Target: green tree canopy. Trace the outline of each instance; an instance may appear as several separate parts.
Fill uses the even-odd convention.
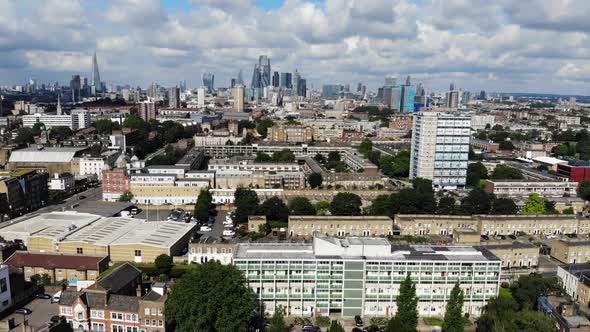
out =
[[[209,190],[202,190],[199,194],[196,205],[195,206],[193,215],[198,221],[202,223],[206,223],[211,215],[210,209],[212,202],[212,196]]]
[[[345,332],[344,328],[338,320],[332,320],[331,323],[330,327],[327,330],[327,332]]]
[[[186,273],[173,285],[165,307],[165,315],[168,323],[174,324],[177,332],[224,332],[247,331],[256,307],[256,298],[241,272],[234,265],[223,265],[215,261],[209,261],[208,263],[196,265],[190,272]]]
[[[389,321],[387,328],[387,332],[416,332],[418,323],[418,309],[417,311],[418,298],[416,295],[416,286],[409,273],[400,285],[400,292],[396,299],[397,309],[395,317]]]
[[[289,203],[289,209],[291,215],[316,215],[316,210],[307,197],[298,196],[291,199]]]
[[[309,185],[313,188],[317,188],[321,186],[323,181],[323,178],[321,174],[319,173],[312,173],[308,176],[308,180],[307,178]]]
[[[467,174],[467,185],[470,186],[476,187],[478,186],[481,179],[487,179],[488,177],[488,172],[486,167],[480,162],[475,162],[477,163],[471,163],[468,165]]]
[[[132,114],[127,117],[123,123],[123,127],[135,129],[147,129],[145,128],[150,126],[140,117]]]
[[[330,206],[330,202],[326,201],[318,201],[314,206],[316,210],[319,215],[325,215],[328,210],[329,210]]]
[[[285,317],[285,309],[280,305],[278,305],[274,312],[272,317],[270,321],[270,326],[269,326],[267,331],[270,332],[285,332],[285,328],[286,330],[284,315]]]
[[[248,217],[252,215],[256,215],[259,207],[259,200],[256,192],[248,188],[243,188],[241,187],[236,189],[234,196],[235,198],[234,204],[236,208],[235,213],[235,221],[238,223],[245,223],[248,221]]]
[[[516,214],[518,210],[518,209],[515,203],[512,199],[508,198],[494,198],[492,201],[492,206],[490,212],[490,214],[501,215],[505,215]]]
[[[477,188],[470,191],[467,197],[463,198],[461,201],[461,209],[463,213],[470,214],[488,214],[491,208],[492,197],[482,189]]]
[[[117,130],[121,129],[119,124],[108,119],[100,119],[95,122],[93,126],[94,126],[99,134],[111,134],[113,130]]]
[[[579,197],[585,200],[590,200],[590,180],[583,180],[579,183],[577,191],[578,198]]]
[[[368,156],[368,155],[372,150],[373,145],[372,141],[368,138],[364,138],[361,142],[358,149],[363,155]]]
[[[272,160],[275,162],[292,162],[295,160],[295,156],[293,152],[291,150],[287,149],[282,149],[284,150],[273,152],[272,156]]]
[[[393,204],[391,195],[379,195],[373,200],[367,210],[367,214],[377,216],[389,216],[393,215]]]
[[[268,221],[281,221],[285,222],[288,220],[289,212],[289,208],[285,204],[282,199],[276,196],[273,196],[262,203],[259,208],[259,214],[266,216]]]
[[[458,282],[452,290],[450,296],[449,300],[447,303],[442,330],[444,332],[463,332],[464,330],[465,321],[463,315],[463,310],[464,294]]]
[[[409,176],[410,158],[410,150],[402,150],[394,156],[386,155],[380,157],[379,165],[383,173],[391,177],[404,177],[404,178]]]
[[[501,164],[496,166],[490,177],[492,179],[523,179],[524,177],[521,171],[521,170],[515,168],[507,165],[506,165]]]
[[[162,255],[157,256],[155,260],[155,265],[159,272],[160,273],[164,274],[168,274],[170,271],[173,265],[173,258],[165,254],[160,254]]]
[[[263,138],[267,137],[268,132],[268,128],[272,127],[274,124],[274,122],[272,120],[268,119],[264,119],[256,126],[256,130],[260,136],[261,135]]]
[[[546,207],[544,199],[537,193],[532,193],[529,197],[525,203],[525,206],[521,210],[521,214],[526,215],[542,215],[546,213]]]
[[[272,161],[272,157],[269,155],[263,152],[257,152],[256,159],[255,157],[255,162],[270,162]]]
[[[361,215],[361,209],[362,203],[361,199],[358,195],[351,193],[346,192],[342,192],[334,196],[329,209],[332,215],[349,216],[354,216]]]
[[[457,207],[455,198],[451,196],[446,196],[441,198],[440,197],[437,208],[436,213],[442,215],[451,215],[456,213],[457,211]]]
[[[132,200],[133,198],[133,194],[131,192],[127,191],[126,191],[119,197],[119,201],[122,202],[128,202]]]

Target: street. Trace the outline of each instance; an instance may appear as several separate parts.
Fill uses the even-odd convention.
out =
[[[30,315],[25,316],[21,314],[14,313],[5,318],[7,319],[14,318],[16,327],[10,331],[22,331],[23,316],[26,317],[27,324],[32,327],[34,331],[47,327],[47,322],[49,322],[52,316],[58,315],[58,305],[55,303],[51,304],[50,299],[38,299],[36,298],[25,306],[23,306],[33,311]]]

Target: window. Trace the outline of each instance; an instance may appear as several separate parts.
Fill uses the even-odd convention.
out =
[[[158,308],[158,316],[162,316],[163,314],[163,308]]]
[[[156,308],[151,308],[151,315],[156,315],[157,313]]]
[[[151,320],[147,319],[146,318],[145,323],[146,326],[150,326],[150,321]]]
[[[0,278],[0,293],[3,293],[7,291],[8,289],[7,280],[6,278],[2,278],[1,280]]]
[[[161,326],[159,327],[163,326],[163,321],[162,320],[158,320],[158,326]]]
[[[77,255],[78,254],[83,254],[83,248],[76,248]]]
[[[61,314],[64,315],[72,315],[72,308],[70,307],[61,307]]]
[[[94,318],[98,318],[103,319],[104,317],[104,311],[98,310],[91,310],[91,317]]]
[[[141,250],[135,250],[135,255],[136,257],[140,257],[141,255]]]
[[[145,315],[150,315],[150,309],[149,308],[145,308],[144,311]]]

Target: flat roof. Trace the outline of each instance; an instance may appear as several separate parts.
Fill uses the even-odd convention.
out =
[[[5,240],[12,241],[18,239],[26,242],[29,237],[36,236],[51,238],[57,240],[99,219],[100,216],[92,214],[73,211],[67,211],[63,212],[53,212],[33,215],[32,217],[25,219],[10,220],[10,224],[0,229],[0,233]]]
[[[194,229],[195,224],[191,223],[164,221],[160,221],[156,222],[143,222],[141,223],[113,241],[110,245],[119,245],[136,244],[168,248],[175,244],[188,233]]]
[[[509,243],[501,243],[484,245],[480,246],[485,248],[493,250],[494,249],[505,249],[509,248],[514,249],[523,249],[536,248],[538,247],[533,244],[529,243],[517,242],[513,242]]]
[[[109,218],[103,218],[99,220],[71,235],[65,238],[64,243],[71,242],[78,242],[89,243],[100,246],[107,246],[117,239],[133,229],[139,226],[143,221],[139,219],[120,217],[111,217]]]
[[[9,163],[19,162],[48,163],[59,163],[57,162],[65,163],[70,162],[79,151],[87,150],[87,147],[46,147],[42,149],[38,149],[33,147],[12,151],[9,159]]]
[[[567,161],[565,160],[560,159],[547,156],[541,156],[532,158],[534,160],[533,161],[537,162],[544,163],[552,165],[559,164],[567,164]]]

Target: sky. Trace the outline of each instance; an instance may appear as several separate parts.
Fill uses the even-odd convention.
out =
[[[102,79],[108,84],[147,86],[152,81],[170,87],[185,79],[189,87],[200,86],[202,72],[214,72],[216,87],[229,86],[229,80],[242,69],[244,80],[249,83],[258,55],[269,55],[273,71],[292,72],[296,69],[308,80],[308,87],[320,88],[322,84],[365,84],[372,90],[383,84],[384,76],[393,75],[403,82],[409,74],[414,84],[421,82],[431,91],[445,91],[453,81],[461,89],[472,91],[527,92],[590,95],[590,19],[590,1],[584,0],[287,0],[0,0],[0,84],[24,84],[30,77],[42,82],[67,83],[73,74],[90,77],[92,55],[96,50]]]

